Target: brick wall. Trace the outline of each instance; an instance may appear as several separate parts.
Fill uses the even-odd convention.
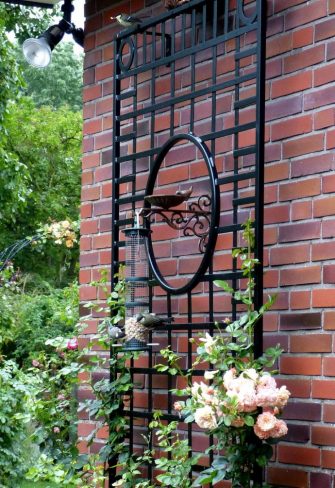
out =
[[[329,488],[335,486],[333,471],[335,467],[335,364],[333,332],[335,327],[335,245],[333,237],[335,232],[335,178],[333,171],[335,164],[335,39],[335,0],[268,0],[266,119],[266,144],[265,239],[264,262],[266,269],[264,285],[269,293],[279,293],[276,305],[265,321],[266,343],[281,343],[286,352],[280,362],[281,380],[292,391],[292,399],[284,414],[290,427],[288,437],[278,445],[275,455],[276,463],[268,471],[269,482],[284,487]],[[111,239],[112,113],[113,37],[119,29],[109,18],[121,12],[144,12],[155,15],[163,9],[161,4],[135,0],[110,5],[106,0],[90,0],[86,6],[86,23],[84,91],[84,121],[81,262],[81,301],[99,299],[88,282],[97,278],[99,269],[109,269],[111,262]],[[92,421],[81,414],[82,421],[79,427],[82,451],[87,450],[85,439],[93,427]],[[81,339],[83,345],[96,330],[96,320],[91,319]],[[80,399],[90,397],[91,393],[87,385],[79,389]],[[96,452],[107,433],[101,430],[100,439],[90,449]]]

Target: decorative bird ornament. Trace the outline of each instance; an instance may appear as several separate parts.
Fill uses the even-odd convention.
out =
[[[192,186],[187,190],[179,190],[174,194],[182,196],[186,199],[183,201],[186,201],[191,195],[193,191],[193,187]]]
[[[130,27],[136,25],[138,25],[142,23],[143,19],[128,14],[122,13],[114,17],[113,15],[111,18],[112,20],[116,20],[121,26],[126,27]]]
[[[144,312],[136,315],[136,321],[143,326],[149,329],[158,327],[164,324],[165,322],[171,320],[165,317],[160,317],[153,313],[144,313]]]

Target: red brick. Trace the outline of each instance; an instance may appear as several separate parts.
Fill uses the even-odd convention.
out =
[[[86,102],[97,99],[102,96],[102,89],[101,85],[95,84],[97,85],[85,87],[83,89],[83,101]]]
[[[308,472],[296,469],[289,469],[282,467],[271,467],[267,469],[268,475],[267,481],[273,485],[282,487],[303,488],[307,488],[308,478]]]
[[[265,207],[264,212],[264,220],[265,224],[270,224],[282,222],[287,222],[289,219],[289,210],[290,210],[288,205],[280,205],[278,206],[272,205],[269,207]]]
[[[287,179],[289,175],[289,164],[286,162],[282,163],[278,163],[265,166],[265,182],[268,183]]]
[[[331,352],[332,348],[332,338],[331,334],[310,334],[308,335],[292,335],[290,338],[290,352],[296,352],[301,353],[305,352],[309,353],[318,352]]]
[[[323,374],[326,376],[335,376],[335,358],[333,357],[324,357],[323,360]]]
[[[93,422],[87,423],[80,422],[78,426],[78,436],[81,437],[87,437],[93,430],[95,426],[95,425]]]
[[[309,247],[306,243],[302,245],[288,246],[273,247],[270,251],[270,262],[272,266],[275,265],[291,264],[304,262],[309,259]]]
[[[334,403],[324,403],[323,408],[323,418],[324,422],[335,423],[335,407]]]
[[[300,310],[309,308],[311,303],[311,292],[309,291],[291,291],[290,294],[290,306],[292,310]]]
[[[335,399],[335,383],[333,379],[331,380],[323,380],[313,379],[312,382],[312,397],[315,398],[326,399],[330,400],[331,399]]]
[[[274,13],[277,13],[290,8],[298,5],[302,3],[305,3],[305,0],[274,0]]]
[[[321,275],[321,266],[309,266],[307,267],[293,268],[281,270],[280,273],[280,286],[288,286],[301,284],[320,283]]]
[[[92,215],[92,204],[90,203],[82,203],[81,206],[81,218],[90,218]]]
[[[319,87],[312,92],[305,94],[304,99],[304,106],[305,110],[309,110],[314,109],[320,107],[329,105],[335,102],[335,94],[332,86],[328,87],[322,88]]]
[[[315,129],[320,129],[328,127],[335,125],[335,109],[333,108],[330,108],[316,112],[313,116],[314,118],[314,123]]]
[[[335,258],[335,254],[334,243],[332,242],[319,242],[321,243],[313,244],[312,247],[312,260],[315,261],[330,259],[334,259]]]
[[[312,426],[312,443],[315,444],[323,446],[334,446],[335,444],[335,428],[333,428],[329,426]]]
[[[82,201],[85,201],[98,200],[100,196],[100,187],[98,186],[94,187],[90,187],[82,188]]]
[[[267,58],[270,58],[287,52],[291,50],[293,45],[292,44],[292,32],[275,36],[275,37],[268,39],[266,52]]]
[[[299,220],[303,220],[310,219],[312,216],[312,205],[311,201],[294,201],[296,202],[292,202],[291,209],[291,219],[292,221]]]
[[[334,307],[335,305],[335,289],[324,289],[326,288],[316,289],[314,288],[312,292],[312,306],[315,307]]]
[[[321,227],[320,222],[313,221],[311,222],[290,224],[286,225],[282,225],[279,230],[279,242],[296,242],[302,240],[317,239],[320,235],[320,231]]]
[[[335,330],[335,312],[327,310],[324,313],[324,329],[327,330]]]
[[[273,123],[271,126],[271,140],[275,141],[311,132],[312,128],[312,115],[303,115],[305,116],[294,117],[287,120],[281,121],[277,123]]]
[[[284,142],[283,147],[283,156],[286,158],[290,158],[311,153],[318,151],[321,151],[324,147],[324,133],[318,133],[303,137],[297,138]]]
[[[86,172],[82,172],[82,176],[81,180],[82,186],[84,186],[89,185],[93,183],[93,171],[84,171]]]
[[[280,201],[284,201],[291,200],[308,197],[315,196],[320,194],[321,187],[321,183],[320,178],[314,178],[312,179],[306,179],[302,181],[295,181],[287,183],[281,184],[279,187],[279,197]]]
[[[326,148],[329,149],[335,148],[335,130],[328,130],[326,136]]]
[[[92,119],[85,121],[83,127],[83,133],[84,135],[88,135],[96,133],[101,131],[102,129],[102,119]]]
[[[330,193],[335,192],[335,175],[331,174],[330,175],[326,175],[322,177],[322,192],[325,193]]]
[[[333,450],[322,450],[322,464],[323,468],[328,469],[335,469],[335,451]]]
[[[277,383],[279,387],[285,385],[290,392],[293,398],[310,398],[311,390],[311,380],[302,378],[291,379],[289,376],[284,378],[278,378]]]
[[[294,177],[310,175],[314,175],[317,173],[328,171],[333,169],[335,160],[334,155],[329,152],[319,155],[314,155],[291,162],[291,176]]]
[[[322,40],[330,38],[333,38],[335,35],[335,30],[334,21],[332,18],[316,24],[315,27],[315,40],[316,42]]]
[[[280,360],[280,370],[282,374],[303,375],[308,375],[312,376],[321,374],[321,358],[312,356],[301,357],[283,356]]]
[[[298,8],[288,12],[285,17],[285,28],[290,29],[313,21],[327,15],[327,0],[315,0],[307,3]]]
[[[302,105],[303,99],[301,93],[294,95],[278,100],[271,101],[266,104],[265,111],[265,116],[267,121],[274,120],[296,114],[302,112]]]
[[[278,461],[289,464],[297,464],[311,466],[320,466],[321,456],[320,450],[317,448],[313,448],[296,446],[292,446],[280,444],[278,447]]]
[[[82,287],[81,285],[79,292],[80,300],[86,301],[87,300],[92,300],[96,299],[97,295],[97,292],[95,288],[91,286],[89,286],[83,285]]]
[[[290,76],[282,77],[273,81],[271,87],[271,97],[274,98],[285,96],[305,90],[312,87],[312,71],[307,71],[302,73],[297,73]]]
[[[113,64],[111,63],[105,63],[105,64],[97,66],[95,72],[95,80],[96,82],[101,81],[105,79],[110,78],[113,74]]]
[[[301,29],[293,31],[293,48],[295,49],[301,47],[307,46],[313,43],[313,40],[314,30],[312,26],[310,27],[305,27]]]
[[[98,220],[84,220],[86,221],[81,221],[80,228],[81,234],[84,235],[89,234],[93,234],[98,232]]]
[[[80,241],[80,251],[87,251],[91,250],[91,237],[81,236]]]
[[[314,86],[318,86],[327,84],[328,83],[333,82],[335,79],[335,63],[333,62],[334,63],[329,63],[325,66],[323,66],[319,68],[314,71]]]
[[[93,249],[98,249],[105,248],[110,249],[111,247],[111,235],[109,234],[100,234],[102,235],[94,236],[93,239]]]
[[[325,216],[334,215],[335,213],[335,197],[331,197],[327,197],[322,199],[314,200],[313,205],[313,213],[314,217],[321,217]]]
[[[86,169],[98,166],[100,163],[100,156],[98,153],[95,153],[91,154],[85,154],[82,158],[82,165],[83,169]]]
[[[289,73],[294,72],[300,69],[306,68],[322,62],[325,60],[325,48],[323,45],[311,47],[301,51],[298,53],[290,55],[283,60],[284,64],[284,73]]]
[[[304,313],[282,313],[280,317],[280,330],[304,330],[321,329],[321,312],[306,312]]]

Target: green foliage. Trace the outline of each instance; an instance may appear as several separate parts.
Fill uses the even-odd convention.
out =
[[[21,60],[21,66],[26,86],[25,94],[32,98],[36,107],[49,106],[57,109],[65,105],[74,112],[82,110],[82,88],[83,66],[83,55],[78,55],[74,52],[73,43],[65,42],[61,42],[55,49],[52,54],[52,62],[45,69],[37,69],[29,65],[23,58],[20,46],[18,53]]]
[[[27,468],[29,462],[33,453],[30,451],[30,459],[25,451],[30,448],[27,442],[28,424],[31,418],[28,408],[32,405],[34,397],[34,387],[38,383],[38,379],[26,374],[19,369],[14,361],[2,361],[0,363],[0,389],[1,393],[0,398],[0,486],[6,488],[17,488],[18,481]]]
[[[6,124],[6,137],[0,143],[0,167],[2,174],[0,182],[0,245],[2,250],[24,236],[34,235],[40,224],[55,220],[59,221],[67,219],[77,220],[80,197],[81,135],[82,120],[80,113],[75,113],[64,107],[56,111],[49,107],[35,108],[31,100],[23,99],[19,104],[10,106]],[[78,253],[69,253],[65,248],[59,249],[49,242],[40,253],[26,251],[19,254],[16,263],[24,271],[32,270],[51,282],[62,286],[74,277]],[[1,158],[1,150],[12,157]]]
[[[24,281],[9,288],[4,286],[0,288],[0,353],[16,359],[19,364],[30,365],[31,360],[46,349],[45,344],[46,340],[62,334],[66,336],[73,333],[75,325],[78,320],[78,287],[76,283],[60,290],[55,289],[44,282],[44,288],[27,293],[27,276]]]

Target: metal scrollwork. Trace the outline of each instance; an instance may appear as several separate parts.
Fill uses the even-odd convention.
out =
[[[207,195],[201,195],[197,201],[189,203],[188,210],[167,210],[158,208],[142,209],[141,214],[147,218],[153,217],[155,215],[159,215],[162,219],[163,222],[173,229],[183,231],[183,236],[195,236],[199,238],[199,243],[198,247],[200,252],[204,253],[206,249],[210,227],[210,218],[211,212],[208,210],[211,206],[211,198]]]
[[[239,20],[239,24],[249,25],[255,22],[255,21],[257,17],[257,10],[255,5],[254,10],[250,16],[246,16],[244,9],[244,0],[238,0],[237,5],[237,9]]]

